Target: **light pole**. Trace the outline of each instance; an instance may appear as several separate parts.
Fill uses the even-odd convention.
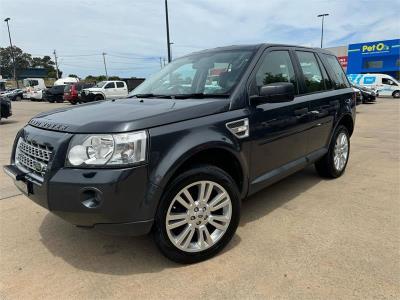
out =
[[[18,89],[19,87],[19,86],[16,74],[16,66],[14,54],[12,42],[10,32],[9,26],[9,22],[10,18],[9,17],[3,20],[7,23],[7,24],[9,39],[10,43],[11,55],[13,63],[13,76],[17,86]]]
[[[106,62],[105,55],[107,54],[103,52],[103,54],[102,52],[104,66],[105,70],[106,78],[108,81],[108,76]]]
[[[168,5],[167,0],[165,0],[165,6],[166,22],[166,26],[167,40],[168,58],[168,63],[172,62],[171,61],[171,45],[172,43],[170,42],[169,27],[168,9]]]
[[[316,17],[322,17],[322,22],[321,37],[321,49],[323,46],[323,42],[324,26],[324,19],[327,15],[328,16],[330,15],[326,13],[325,14],[321,14]]]

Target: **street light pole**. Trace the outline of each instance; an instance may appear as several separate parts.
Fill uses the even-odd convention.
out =
[[[11,38],[9,26],[9,22],[10,18],[9,17],[4,20],[7,24],[9,39],[10,43],[11,55],[13,63],[13,76],[17,86],[18,89],[19,87],[19,86],[16,73],[16,65],[15,60],[13,47]]]
[[[166,23],[167,40],[168,58],[168,63],[172,62],[171,61],[171,45],[169,31],[169,26],[168,9],[168,5],[167,0],[165,0],[165,5]]]
[[[102,54],[103,56],[103,61],[105,70],[106,78],[108,81],[108,76],[106,63],[105,56],[107,54],[103,52]]]
[[[321,14],[316,17],[322,17],[322,21],[321,36],[321,47],[320,45],[321,49],[323,46],[323,42],[324,26],[324,19],[327,15],[328,16],[330,15],[326,13],[325,14]]]

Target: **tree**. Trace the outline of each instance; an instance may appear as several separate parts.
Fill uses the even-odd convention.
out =
[[[68,77],[79,78],[77,75],[73,74],[69,74]]]
[[[56,78],[55,63],[52,61],[50,56],[36,57],[32,57],[32,55],[28,53],[24,53],[19,47],[13,46],[13,50],[15,58],[17,73],[18,76],[18,70],[29,68],[43,68],[47,70],[47,77]],[[13,68],[11,47],[10,46],[6,48],[0,48],[0,72],[3,76],[8,77],[13,77]],[[63,72],[59,71],[59,76],[60,78]]]
[[[13,77],[13,71],[12,50],[13,49],[17,72],[18,70],[30,67],[32,63],[32,58],[30,54],[24,52],[19,48],[15,46],[12,48],[10,46],[6,48],[0,48],[0,71],[3,76],[8,77]]]

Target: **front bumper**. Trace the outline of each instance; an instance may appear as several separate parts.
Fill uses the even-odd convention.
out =
[[[147,189],[152,186],[147,179],[147,166],[143,165],[138,167],[122,169],[78,169],[62,168],[54,172],[51,177],[42,182],[36,181],[13,164],[4,167],[4,171],[13,179],[17,188],[33,201],[65,220],[80,227],[93,228],[102,232],[120,235],[141,235],[149,232],[153,224],[154,208],[154,202],[147,198]]]

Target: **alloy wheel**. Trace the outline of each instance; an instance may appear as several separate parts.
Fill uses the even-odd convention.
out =
[[[343,132],[341,132],[337,137],[334,150],[334,158],[333,156],[335,169],[340,172],[343,170],[346,164],[348,157],[349,145],[347,135]]]
[[[228,229],[231,220],[232,212],[232,204],[231,199],[228,193],[222,186],[215,182],[211,181],[198,181],[188,185],[178,192],[171,202],[166,215],[165,225],[168,236],[173,245],[179,249],[186,252],[201,252],[213,246],[218,242]]]

